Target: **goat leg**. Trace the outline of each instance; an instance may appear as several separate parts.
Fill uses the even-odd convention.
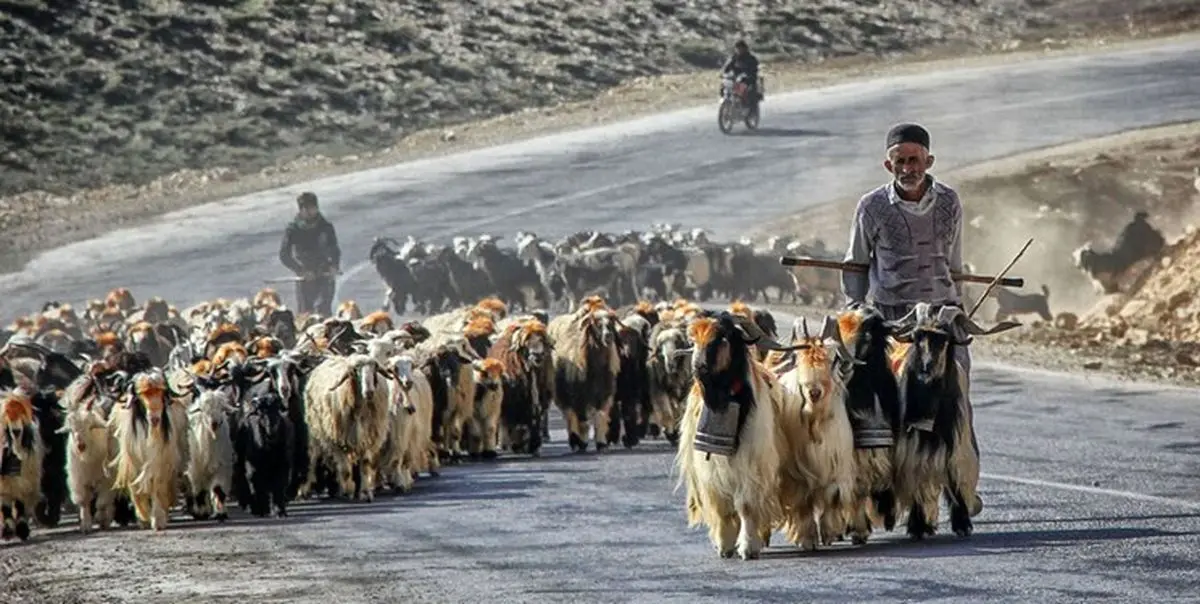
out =
[[[214,510],[215,519],[219,522],[223,522],[227,520],[228,516],[226,508],[226,494],[224,488],[219,485],[214,485],[211,490],[210,494]]]
[[[289,480],[285,477],[276,477],[272,494],[272,501],[274,508],[276,518],[282,518],[287,517],[287,509]]]
[[[5,540],[9,540],[13,538],[15,534],[15,522],[13,516],[13,508],[10,504],[4,503],[0,505],[0,522],[2,522],[2,530],[0,530],[0,536]]]
[[[17,538],[22,541],[27,541],[31,533],[29,522],[29,514],[23,501],[18,500],[14,502],[13,510],[14,508],[15,526],[14,533]]]

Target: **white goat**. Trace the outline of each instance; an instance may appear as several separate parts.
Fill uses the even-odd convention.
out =
[[[114,520],[116,492],[113,488],[113,477],[108,469],[117,448],[115,439],[110,431],[101,406],[95,405],[95,399],[91,398],[67,410],[63,427],[58,432],[67,434],[67,474],[72,503],[79,509],[79,530],[85,534],[90,532],[94,523],[102,530],[108,529]],[[95,518],[92,509],[93,501],[95,506]]]
[[[235,410],[234,402],[223,384],[203,377],[195,377],[196,393],[187,411],[189,422],[189,456],[186,468],[186,474],[189,491],[188,498],[194,517],[201,520],[214,514],[216,521],[227,520],[226,499],[233,485],[234,450],[229,417]]]

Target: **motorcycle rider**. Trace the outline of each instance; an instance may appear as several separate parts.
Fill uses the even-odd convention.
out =
[[[319,211],[317,196],[307,190],[297,197],[298,211],[296,218],[287,225],[279,251],[279,258],[283,265],[301,278],[296,284],[297,313],[312,312],[327,317],[332,315],[332,309],[336,275],[340,273],[341,254],[334,227]]]
[[[750,101],[755,107],[764,98],[759,89],[758,82],[758,71],[759,65],[757,57],[750,52],[747,43],[743,40],[738,40],[735,44],[733,53],[722,69],[722,75],[732,73],[735,78],[739,75],[746,75],[745,81],[748,87]],[[724,96],[724,90],[722,86],[721,95]]]

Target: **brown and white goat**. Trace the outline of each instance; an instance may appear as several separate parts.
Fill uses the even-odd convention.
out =
[[[846,407],[846,393],[844,381],[851,359],[841,341],[836,320],[832,317],[826,317],[822,333],[814,337],[809,334],[807,323],[802,317],[793,331],[793,345],[804,346],[795,352],[793,366],[779,376],[780,383],[792,396],[786,399],[777,419],[783,428],[788,446],[780,467],[781,526],[790,541],[809,551],[816,550],[818,543],[828,546],[842,535],[855,509],[854,495],[856,470],[853,434]]]
[[[154,325],[146,321],[139,321],[128,328],[125,337],[125,347],[132,352],[140,352],[146,354],[154,366],[159,367],[165,366],[173,346],[171,341],[158,332]]]
[[[487,351],[488,356],[501,360],[504,366],[503,383],[503,397],[501,407],[501,445],[516,453],[539,454],[542,445],[544,412],[552,398],[546,387],[548,369],[552,368],[551,347],[545,325],[537,319],[530,318],[511,322]]]
[[[466,454],[461,447],[466,423],[472,418],[475,388],[471,365],[478,358],[463,336],[438,333],[415,346],[413,355],[419,369],[424,373],[432,388],[434,403],[433,438],[438,447],[439,457],[457,461]]]
[[[504,363],[491,357],[472,361],[472,373],[474,381],[474,401],[473,412],[468,424],[468,431],[471,436],[469,453],[472,458],[494,459],[497,455],[498,441],[503,395],[503,385]]]
[[[363,318],[363,314],[357,302],[353,300],[347,300],[340,303],[337,308],[335,313],[335,317],[342,320],[351,321],[357,321]]]
[[[30,536],[30,519],[40,498],[44,456],[45,451],[31,398],[24,390],[18,388],[0,393],[0,520],[2,527],[0,534],[5,541],[15,537],[25,542]]]
[[[157,531],[165,530],[168,520],[168,512],[176,501],[180,479],[187,457],[187,410],[175,399],[180,395],[172,391],[160,369],[135,374],[130,380],[123,401],[116,405],[110,415],[109,424],[114,433],[119,448],[111,465],[115,467],[114,488],[126,492],[133,503],[138,522]]]
[[[550,321],[547,330],[554,344],[553,354],[555,370],[555,402],[566,420],[571,451],[586,452],[589,437],[589,425],[594,423],[596,448],[600,450],[607,448],[607,435],[620,367],[620,360],[617,339],[617,316],[599,297],[588,297],[574,313],[557,316]]]
[[[707,525],[710,542],[722,558],[737,554],[744,560],[757,558],[770,534],[773,522],[780,517],[779,494],[777,484],[781,460],[787,444],[777,417],[779,410],[786,407],[789,395],[773,374],[754,358],[748,346],[755,344],[777,349],[783,347],[765,337],[753,322],[737,315],[723,313],[715,317],[698,317],[689,326],[689,336],[694,345],[692,361],[693,381],[680,426],[680,440],[675,460],[680,486],[686,486],[688,526]],[[728,433],[710,434],[702,430],[705,424],[701,417],[721,416],[737,426],[722,428]]]
[[[986,331],[967,317],[961,309],[953,306],[934,307],[920,302],[904,317],[896,321],[897,332],[893,337],[902,345],[893,356],[901,358],[896,375],[904,400],[904,413],[894,461],[897,503],[908,510],[907,533],[916,540],[935,534],[939,513],[939,500],[943,492],[947,493],[953,532],[966,537],[972,532],[972,518],[982,510],[983,503],[977,492],[980,471],[978,446],[973,430],[972,408],[969,397],[969,377],[957,356],[957,348],[967,346],[973,336],[994,334],[1020,325],[1015,323],[1002,323]]]
[[[692,381],[691,368],[692,347],[687,335],[687,325],[681,321],[659,321],[650,334],[650,354],[647,361],[649,377],[649,390],[652,413],[651,422],[660,429],[673,446],[677,445],[679,438],[679,424]]]

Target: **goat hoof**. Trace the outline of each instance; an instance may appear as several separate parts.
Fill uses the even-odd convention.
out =
[[[636,446],[639,442],[639,438],[626,435],[622,437],[622,443],[626,449],[631,449]]]
[[[719,552],[720,557],[724,559],[729,559],[733,558],[736,552],[736,549],[730,549],[728,550],[723,550]]]
[[[603,442],[596,442],[596,448],[597,452],[606,451],[609,447],[609,443]],[[586,449],[586,444],[585,447]]]
[[[494,460],[498,458],[498,452],[494,450],[486,450],[481,453],[482,459],[487,460]]]
[[[868,536],[864,535],[854,535],[851,540],[853,545],[865,545],[868,541]]]
[[[3,527],[0,531],[0,538],[3,538],[5,540],[10,540],[14,537],[15,533],[14,527],[10,523],[6,522]]]
[[[224,512],[215,515],[215,520],[220,523],[225,523],[228,519],[228,514]]]
[[[27,541],[29,538],[31,533],[29,525],[26,521],[22,520],[17,523],[15,530],[16,537],[22,541]]]
[[[759,559],[761,552],[753,550],[749,548],[743,548],[738,551],[738,555],[740,559],[744,561],[753,560]]]

